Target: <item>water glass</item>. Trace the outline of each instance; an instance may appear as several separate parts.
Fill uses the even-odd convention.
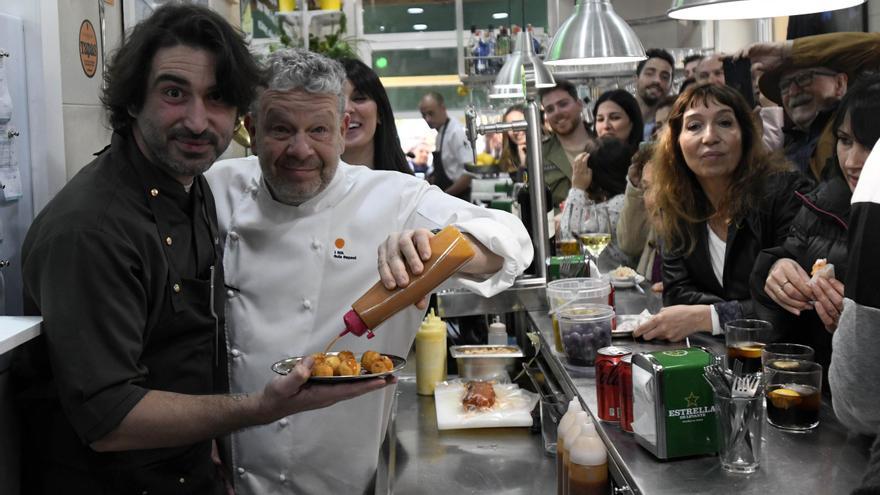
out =
[[[764,397],[759,385],[757,393],[751,397],[732,397],[718,393],[714,395],[718,431],[719,453],[719,458],[722,468],[728,472],[739,473],[753,473],[758,469],[760,461],[762,430],[764,419]]]
[[[557,435],[558,423],[561,418],[560,413],[560,409],[565,405],[565,398],[564,394],[551,393],[546,395],[542,394],[540,401],[540,415],[541,427],[544,450],[547,455],[555,456],[557,451]]]

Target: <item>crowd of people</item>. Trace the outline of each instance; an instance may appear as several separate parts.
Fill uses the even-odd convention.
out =
[[[432,230],[452,223],[469,237],[477,253],[449,282],[486,296],[505,290],[532,262],[532,244],[525,226],[513,215],[468,203],[473,152],[460,122],[450,116],[441,93],[426,93],[418,109],[437,137],[429,170],[430,147],[420,142],[403,154],[390,102],[375,71],[357,59],[334,61],[304,50],[280,50],[258,65],[238,32],[212,10],[194,5],[165,5],[131,32],[108,66],[103,97],[113,131],[112,143],[59,192],[34,221],[25,240],[22,258],[26,312],[43,315],[43,336],[24,346],[13,367],[25,435],[23,488],[26,493],[177,493],[225,493],[234,486],[237,493],[364,493],[371,487],[393,397],[394,377],[330,386],[307,384],[312,357],[304,359],[290,374],[265,382],[266,372],[277,359],[314,354],[338,333],[348,305],[379,279],[388,289],[406,286],[430,256]],[[880,429],[872,330],[880,319],[880,301],[871,276],[878,272],[876,226],[880,162],[871,152],[880,134],[880,74],[880,34],[838,33],[752,46],[737,54],[684,59],[685,82],[674,96],[675,59],[663,49],[650,49],[634,75],[635,94],[613,88],[595,99],[589,120],[575,84],[562,80],[538,93],[548,133],[542,144],[542,172],[561,239],[583,233],[594,219],[585,211],[607,210],[612,240],[607,255],[641,273],[663,297],[664,309],[634,331],[641,338],[679,341],[698,331],[722,336],[726,322],[747,317],[771,320],[780,340],[811,345],[827,372],[837,417],[855,432],[875,436]],[[407,355],[425,308],[422,302],[393,316],[372,341],[352,341],[349,348]],[[525,132],[509,131],[499,137],[499,168],[517,182],[527,181]],[[239,115],[251,134],[254,156],[214,163],[229,143]],[[750,58],[754,77],[747,96],[724,79],[726,61]],[[833,276],[816,278],[809,272],[818,258],[835,265]],[[525,107],[514,104],[502,115],[505,123],[523,120]],[[878,471],[865,477],[866,488],[880,486]]]

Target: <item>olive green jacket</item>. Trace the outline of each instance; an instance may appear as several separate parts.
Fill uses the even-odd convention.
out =
[[[545,184],[550,188],[552,205],[556,211],[560,211],[560,206],[567,198],[568,192],[571,187],[572,167],[563,147],[556,134],[552,134],[549,138],[545,139],[542,145],[543,167],[543,175]],[[587,126],[586,121],[584,123],[585,129]]]

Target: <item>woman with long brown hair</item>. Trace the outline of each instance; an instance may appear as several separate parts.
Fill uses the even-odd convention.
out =
[[[648,339],[659,338],[677,341],[698,330],[721,335],[725,323],[734,319],[759,317],[749,291],[749,276],[753,263],[762,249],[780,245],[786,237],[790,223],[799,207],[794,190],[805,190],[807,184],[779,155],[770,155],[762,145],[760,133],[745,100],[734,90],[725,86],[702,84],[690,87],[677,99],[657,147],[654,159],[654,213],[660,215],[658,230],[664,245],[663,261],[664,309],[650,321],[639,327],[634,334]]]

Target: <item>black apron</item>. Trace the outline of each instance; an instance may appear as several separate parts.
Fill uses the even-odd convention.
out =
[[[228,375],[226,371],[226,339],[216,309],[222,314],[225,288],[223,282],[222,257],[217,229],[211,218],[216,218],[213,199],[204,179],[198,177],[193,186],[193,241],[197,266],[205,268],[193,278],[181,274],[166,246],[165,254],[169,269],[164,308],[155,323],[146,329],[143,344],[145,351],[154,345],[161,352],[146,352],[142,362],[151,370],[143,387],[186,394],[203,394],[207,391],[228,392]],[[40,493],[87,493],[91,495],[140,495],[144,494],[181,495],[193,494],[222,495],[226,493],[224,479],[230,479],[230,474],[211,460],[212,440],[206,440],[189,446],[106,453],[87,451],[85,460],[86,470],[58,463],[42,468],[44,476],[32,472],[31,482],[40,486]],[[167,223],[159,211],[148,201],[159,233],[167,232]],[[228,454],[221,443],[220,450],[226,469],[230,466]]]
[[[449,119],[447,119],[440,132],[437,148],[437,150],[432,153],[433,157],[433,184],[445,192],[448,188],[452,186],[454,182],[446,173],[443,164],[442,155],[442,151],[445,133],[449,123]],[[455,196],[466,201],[470,201],[470,188],[468,188]]]
[[[164,390],[187,394],[199,393],[206,390],[224,392],[228,390],[228,376],[226,372],[226,340],[215,308],[223,309],[224,293],[222,259],[217,228],[211,219],[216,217],[212,196],[203,178],[197,177],[190,192],[193,197],[193,248],[196,253],[196,267],[209,266],[192,278],[182,275],[183,270],[175,265],[166,245],[166,256],[169,268],[169,286],[166,295],[171,299],[155,325],[145,334],[144,345],[174,339],[176,344],[153,363],[146,362],[150,369],[150,376],[146,385],[149,389],[152,382],[164,384]],[[135,451],[136,459],[130,469],[112,471],[106,482],[107,493],[158,494],[225,494],[224,474],[211,460],[212,440],[207,440],[186,447]],[[150,204],[160,233],[164,231],[162,218]],[[172,361],[177,362],[170,373],[162,363]],[[208,253],[209,259],[198,259]],[[209,237],[204,236],[206,227]]]

